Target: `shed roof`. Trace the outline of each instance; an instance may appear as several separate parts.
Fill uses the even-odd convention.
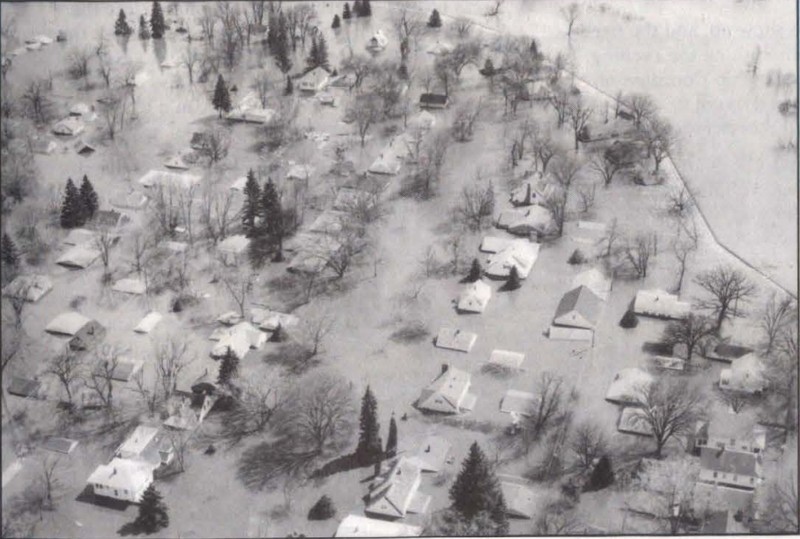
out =
[[[82,228],[75,228],[70,231],[62,242],[63,244],[68,245],[75,246],[93,242],[98,235],[96,232]]]
[[[75,311],[69,311],[60,314],[53,319],[45,328],[46,332],[54,334],[72,336],[78,333],[81,329],[93,320]]]

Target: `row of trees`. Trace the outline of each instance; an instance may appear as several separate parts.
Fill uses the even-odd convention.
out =
[[[85,174],[79,189],[76,187],[71,178],[66,181],[65,193],[61,208],[60,223],[62,228],[74,228],[81,227],[93,218],[99,207],[99,203],[98,196],[87,176]]]

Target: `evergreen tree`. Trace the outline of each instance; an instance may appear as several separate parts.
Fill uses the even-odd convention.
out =
[[[126,19],[126,15],[123,9],[120,9],[119,13],[118,18],[115,24],[115,35],[120,36],[127,36],[132,33],[132,29],[128,23]]]
[[[534,59],[539,58],[539,54],[538,45],[535,39],[531,39],[531,44],[529,49],[531,54]]]
[[[604,455],[599,460],[597,464],[593,469],[588,481],[584,488],[584,491],[594,491],[601,490],[613,484],[615,478],[610,459]]]
[[[332,518],[336,513],[336,509],[331,499],[327,495],[323,495],[312,507],[309,511],[308,516],[308,520],[326,520]]]
[[[516,266],[512,266],[510,271],[509,276],[503,288],[508,291],[512,291],[517,289],[521,287],[520,277]]]
[[[235,352],[229,347],[222,358],[218,373],[218,377],[217,384],[223,386],[228,385],[234,377],[238,374],[239,364],[239,359]]]
[[[343,9],[342,19],[347,20],[351,19],[351,13],[349,3],[345,2]]]
[[[495,73],[495,69],[492,61],[489,57],[485,60],[484,67],[479,71],[483,75],[489,77],[493,76]]]
[[[280,198],[275,185],[270,178],[262,189],[260,206],[261,216],[261,230],[264,236],[268,239],[269,245],[277,250],[276,259],[280,259],[282,250],[282,242],[284,234],[284,218]]]
[[[634,328],[638,326],[638,318],[633,310],[628,310],[623,316],[619,324],[622,327],[628,329]]]
[[[231,109],[232,105],[228,88],[221,74],[219,74],[212,100],[212,104],[215,110],[219,111],[219,117],[221,118],[223,112],[228,113]]]
[[[431,28],[440,28],[442,25],[441,17],[437,9],[433,9],[429,18],[427,25]]]
[[[83,225],[85,212],[82,206],[82,202],[79,190],[75,186],[70,177],[66,183],[65,196],[62,204],[60,220],[62,228],[75,228]]]
[[[274,55],[277,46],[279,25],[279,16],[274,12],[270,12],[269,17],[268,25],[266,42],[269,49],[270,53]]]
[[[397,430],[397,426],[394,415],[393,413],[390,422],[385,454],[387,458],[391,458],[395,456],[397,452],[398,436]]]
[[[292,66],[288,27],[285,14],[281,13],[278,17],[278,25],[273,52],[276,64],[283,74],[290,72]]]
[[[169,519],[166,507],[159,492],[155,488],[154,483],[151,483],[144,492],[140,501],[138,516],[135,521],[135,525],[147,533],[153,533],[169,525]]]
[[[83,213],[83,221],[85,222],[93,218],[99,207],[98,196],[87,176],[88,175],[84,175],[79,191]]]
[[[332,29],[336,29],[340,28],[341,24],[340,18],[338,14],[335,14],[333,18],[333,19],[331,27]]]
[[[11,267],[16,267],[19,262],[19,256],[17,247],[11,238],[7,233],[3,233],[0,239],[0,257],[3,263]]]
[[[470,283],[476,282],[481,278],[482,272],[482,268],[480,263],[478,259],[474,258],[468,275],[465,280],[465,282]]]
[[[451,507],[468,519],[472,519],[481,512],[487,512],[498,525],[507,527],[507,519],[505,502],[497,479],[487,462],[484,454],[476,442],[471,445],[469,454],[464,461],[460,472],[450,490]]]
[[[377,402],[368,385],[362,400],[359,424],[359,439],[355,454],[356,459],[361,465],[365,465],[375,462],[382,452],[382,446],[379,434],[380,429],[377,417]]]
[[[141,14],[139,21],[139,30],[138,34],[140,39],[147,40],[145,39],[150,39],[151,35],[150,33],[149,26],[145,18],[144,14]]]
[[[323,35],[313,36],[309,55],[306,60],[307,65],[309,69],[313,69],[317,67],[322,67],[328,70],[329,66],[327,44]]]
[[[287,75],[287,80],[286,85],[284,91],[284,95],[292,95],[293,93],[293,85],[291,77]]]
[[[159,39],[163,37],[166,29],[165,19],[160,4],[158,0],[154,0],[151,13],[150,22],[152,37],[155,39]]]
[[[398,77],[402,80],[407,80],[409,79],[409,75],[407,66],[405,62],[401,62],[401,63],[398,69]]]
[[[370,17],[372,14],[371,10],[371,6],[369,0],[362,0],[361,6],[361,10],[359,14],[360,17]]]
[[[247,181],[244,188],[245,199],[242,210],[242,224],[246,237],[251,238],[256,234],[256,218],[259,214],[261,191],[252,168],[247,173]]]
[[[362,1],[360,0],[355,0],[353,4],[353,15],[356,17],[361,17],[362,9]]]

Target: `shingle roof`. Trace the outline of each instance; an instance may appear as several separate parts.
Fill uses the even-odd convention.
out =
[[[554,318],[558,318],[575,310],[588,321],[590,321],[595,326],[598,320],[601,307],[601,299],[596,296],[590,289],[585,286],[580,286],[568,292],[563,296],[556,310]]]

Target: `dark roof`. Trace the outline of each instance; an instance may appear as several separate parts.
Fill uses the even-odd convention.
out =
[[[584,286],[580,286],[564,294],[556,310],[554,318],[558,318],[574,310],[578,311],[584,318],[593,323],[597,322],[601,306],[601,300],[591,290]]]
[[[723,358],[737,359],[749,353],[754,352],[752,348],[726,343],[720,343],[713,349],[713,354],[718,357]]]
[[[760,456],[752,453],[735,451],[728,449],[720,449],[713,447],[702,447],[700,456],[701,460],[701,467],[714,471],[739,474],[749,476],[758,476],[756,468]]]
[[[24,397],[34,397],[36,396],[41,385],[41,381],[17,377],[12,377],[7,389],[8,393],[14,395]]]
[[[426,93],[420,94],[420,102],[425,103],[434,104],[438,104],[442,105],[446,104],[448,100],[448,96],[444,94]]]

